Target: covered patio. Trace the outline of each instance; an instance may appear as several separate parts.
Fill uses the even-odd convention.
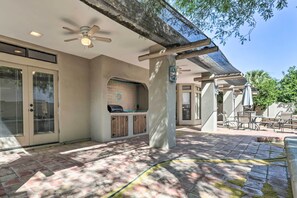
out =
[[[253,196],[272,195],[282,197],[290,196],[287,167],[284,157],[284,149],[276,144],[257,142],[257,137],[278,137],[282,139],[289,134],[276,134],[272,131],[253,131],[231,130],[220,127],[216,133],[200,132],[190,127],[177,128],[177,146],[170,150],[162,150],[149,147],[149,139],[147,135],[124,140],[100,143],[90,141],[63,145],[55,145],[31,149],[20,149],[0,152],[0,197],[10,196],[23,197],[50,197],[54,196],[63,197],[134,197],[230,197]]]
[[[90,0],[74,1],[70,0],[42,3],[32,0],[23,2],[4,1],[0,13],[1,19],[10,18],[10,20],[3,20],[3,27],[0,32],[1,106],[0,150],[52,143],[62,143],[90,139],[95,141],[104,142],[132,137],[148,133],[150,138],[150,147],[169,148],[175,147],[176,112],[182,109],[176,109],[176,84],[190,83],[196,88],[197,102],[201,101],[198,110],[202,112],[192,123],[201,123],[203,131],[216,131],[217,121],[217,104],[216,97],[218,84],[217,79],[221,75],[237,74],[237,79],[221,79],[221,84],[241,85],[246,82],[239,70],[233,66],[210,38],[164,1],[160,1],[156,10],[147,2],[139,2],[135,0],[108,2],[110,1]],[[122,105],[123,112],[108,112],[108,105]],[[24,17],[16,18],[11,9]],[[203,79],[197,81],[193,77]]]
[[[235,105],[229,96],[233,95],[233,88],[229,91],[230,86],[243,86],[246,82],[240,71],[231,64],[215,43],[189,21],[165,2],[152,13],[144,3],[134,0],[114,1],[100,0],[26,1],[18,2],[6,0],[1,3],[0,14],[2,25],[0,32],[0,92],[0,104],[1,110],[0,129],[0,197],[132,197],[192,197],[261,196],[266,193],[266,188],[280,196],[288,195],[289,183],[287,179],[287,170],[282,148],[276,145],[256,141],[258,136],[277,136],[281,139],[288,134],[277,134],[271,131],[254,132],[217,128],[217,93],[220,86],[229,88],[226,92],[228,113],[232,114]],[[185,117],[188,125],[202,124],[198,131],[195,127],[176,127],[176,115],[181,117],[188,112],[181,110],[192,103],[192,108]],[[186,90],[189,101],[184,104],[181,95]],[[120,112],[108,110],[121,105]],[[238,93],[237,104],[241,97]],[[177,86],[181,94],[177,93]]]

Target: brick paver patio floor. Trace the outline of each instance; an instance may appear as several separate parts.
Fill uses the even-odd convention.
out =
[[[263,186],[269,184],[278,197],[287,197],[288,193],[287,167],[285,161],[254,161],[254,159],[263,159],[280,157],[284,156],[283,148],[267,143],[255,142],[258,135],[283,137],[290,134],[281,134],[270,131],[249,131],[220,129],[215,133],[205,133],[189,128],[179,128],[177,132],[177,146],[170,150],[164,150],[149,148],[147,135],[124,140],[105,143],[99,143],[91,141],[79,143],[27,150],[21,149],[0,152],[0,197],[100,197],[114,195],[114,197],[230,197],[251,197],[263,195]],[[122,187],[130,182],[124,189]],[[176,160],[163,162],[170,159]],[[216,159],[225,159],[220,161]]]

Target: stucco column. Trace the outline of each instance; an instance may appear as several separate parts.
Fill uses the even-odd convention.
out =
[[[223,112],[226,112],[226,116],[227,118],[232,117],[234,118],[234,112],[235,108],[234,101],[235,103],[234,98],[234,96],[233,98],[234,93],[233,89],[227,89],[229,90],[224,90],[223,95]],[[224,119],[226,118],[224,117],[223,117]]]
[[[235,110],[234,115],[237,116],[237,113],[243,111],[242,101],[243,95],[242,93],[239,93],[235,94]]]
[[[205,131],[212,132],[217,130],[217,97],[216,93],[215,82],[213,81],[202,81],[201,103],[201,131]]]
[[[175,121],[176,113],[176,83],[169,82],[169,66],[175,66],[175,56],[165,56],[160,58],[150,59],[149,64],[150,64],[149,73],[149,101],[148,120],[149,142],[151,147],[163,148],[168,149],[176,145],[176,119]],[[150,52],[154,52],[160,49],[159,47],[153,47]]]

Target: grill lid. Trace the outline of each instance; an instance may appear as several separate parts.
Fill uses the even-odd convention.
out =
[[[115,112],[123,112],[123,107],[119,105],[107,105],[107,108],[110,113]]]

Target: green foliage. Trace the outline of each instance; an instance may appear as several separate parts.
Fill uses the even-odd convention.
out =
[[[256,86],[260,84],[264,79],[269,78],[270,78],[269,74],[266,72],[262,70],[252,70],[254,71],[247,72],[245,76],[245,77],[250,84],[254,86]]]
[[[277,100],[279,93],[278,86],[278,82],[274,79],[266,72],[262,70],[256,70],[248,72],[247,72],[245,76],[250,84],[258,90],[258,94],[254,96],[253,95],[254,105],[255,107],[259,107],[261,109],[265,109],[270,105],[277,101]]]
[[[228,182],[237,186],[243,187],[246,181],[246,179],[244,178],[239,178],[237,179],[231,180],[227,180]]]
[[[277,101],[287,103],[292,103],[297,104],[297,70],[296,66],[293,66],[288,69],[287,73],[283,72],[284,76],[283,77],[279,83],[280,90],[280,94]]]
[[[242,190],[234,188],[226,184],[227,183],[217,182],[219,183],[215,183],[215,187],[230,194],[230,198],[240,198],[244,196],[245,194]]]
[[[264,183],[262,190],[263,194],[263,196],[254,196],[254,198],[277,198],[278,196],[277,194],[271,185],[267,183]]]
[[[273,17],[273,12],[277,10],[281,10],[285,7],[287,7],[288,1],[286,0],[217,0],[165,0],[169,3],[192,21],[196,25],[202,30],[206,30],[214,33],[216,38],[220,40],[224,44],[227,38],[231,36],[237,37],[243,43],[250,38],[250,34],[256,26],[255,16],[258,15],[265,21]]]

